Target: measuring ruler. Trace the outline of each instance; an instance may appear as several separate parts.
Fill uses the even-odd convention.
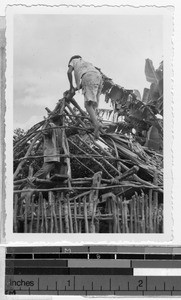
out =
[[[101,295],[154,296],[177,296],[181,295],[181,247],[154,247],[108,246],[83,246],[59,247],[6,247],[6,254],[5,281],[5,294],[20,295]]]

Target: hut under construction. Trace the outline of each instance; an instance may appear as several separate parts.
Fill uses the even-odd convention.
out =
[[[13,231],[29,233],[163,233],[163,163],[162,146],[163,134],[162,119],[157,118],[158,114],[163,116],[163,64],[156,71],[150,60],[146,60],[145,71],[146,77],[151,84],[150,89],[145,89],[141,100],[138,92],[133,90],[127,90],[120,86],[113,83],[112,79],[103,75],[104,82],[102,92],[105,96],[105,101],[112,101],[112,109],[98,109],[98,118],[106,128],[101,130],[99,140],[94,139],[94,129],[86,112],[82,110],[69,91],[65,92],[53,111],[46,108],[48,115],[46,119],[35,125],[20,137],[14,139],[14,170]],[[43,163],[44,158],[43,145],[43,136],[52,115],[60,118],[62,124],[58,126],[61,132],[63,151],[58,155],[63,159],[67,170],[67,174],[60,174],[53,171],[49,173],[47,177],[42,179],[34,176]]]

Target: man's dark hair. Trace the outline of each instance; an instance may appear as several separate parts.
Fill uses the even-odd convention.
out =
[[[56,122],[57,124],[57,122],[61,124],[62,123],[61,116],[59,114],[55,114],[50,117],[50,122],[54,122],[52,123]]]
[[[69,61],[68,65],[69,67],[70,62],[74,59],[83,58],[79,55],[75,55],[71,57]]]

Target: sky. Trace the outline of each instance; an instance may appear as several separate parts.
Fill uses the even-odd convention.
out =
[[[163,58],[163,46],[162,17],[158,15],[57,15],[50,14],[38,15],[23,15],[19,14],[14,16],[13,62],[13,74],[14,78],[13,87],[14,93],[13,98],[14,128],[22,128],[26,130],[43,119],[46,114],[45,107],[53,109],[58,101],[69,87],[67,75],[67,68],[70,57],[74,55],[81,55],[83,59],[92,63],[101,69],[104,74],[113,79],[114,83],[128,89],[138,89],[142,95],[144,87],[148,87],[151,85],[145,80],[144,67],[146,58],[151,58],[156,69]],[[80,91],[75,97],[80,106],[84,108],[83,96]],[[100,107],[108,108],[102,97]]]

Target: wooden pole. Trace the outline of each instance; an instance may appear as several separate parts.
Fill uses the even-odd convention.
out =
[[[34,138],[28,150],[27,151],[25,157],[24,155],[24,160],[21,160],[21,161],[18,166],[14,174],[13,178],[15,179],[19,173],[23,166],[26,160],[26,159],[30,154],[33,148],[33,147],[38,139],[40,138],[41,134],[41,132],[39,132]]]
[[[83,199],[84,209],[84,214],[85,228],[85,233],[89,233],[88,221],[87,216],[87,207],[86,198],[85,195]]]
[[[109,173],[99,161],[90,155],[90,159],[92,160],[101,167],[101,168],[109,177],[113,178],[112,175],[109,174]],[[76,148],[85,154],[86,154],[86,152],[75,144],[72,140],[68,139],[69,142],[73,144]]]
[[[115,199],[112,198],[112,204],[113,218],[113,233],[117,233],[118,231],[118,227],[117,216],[116,203]]]
[[[148,196],[146,193],[145,198],[145,221],[146,231],[144,232],[149,233],[150,232],[149,223],[149,205],[148,200]]]
[[[79,199],[78,212],[80,216],[81,214],[81,203],[83,203],[83,201],[81,201],[81,197],[80,195]],[[82,229],[82,222],[80,218],[79,219],[79,223],[78,230],[79,228],[79,233],[81,233]]]
[[[146,181],[145,181],[137,176],[136,174],[133,174],[133,178],[136,179],[134,180],[140,183],[144,184],[151,188],[154,186],[150,183]],[[104,153],[108,156],[111,156],[109,157],[113,158],[113,155],[107,151],[98,143],[94,140],[92,138],[92,140],[97,147]],[[120,163],[123,169],[127,171],[128,170],[130,169],[124,164],[124,163],[120,161]],[[104,143],[108,145],[108,146],[114,150],[114,148],[113,148],[102,139],[99,139]],[[163,193],[163,190],[160,188],[158,188],[158,191]],[[117,171],[118,173],[118,170]]]
[[[134,233],[133,226],[133,199],[131,199],[129,203],[130,205],[130,233]]]
[[[58,193],[58,197],[59,209],[59,225],[60,233],[63,233],[63,229],[62,216],[62,208],[63,198],[63,194],[62,192],[60,197],[60,193]]]
[[[125,202],[124,204],[125,200],[125,198],[122,202],[122,221],[123,233],[126,233],[126,226],[125,221],[126,223],[125,210],[125,204],[124,206]]]
[[[136,191],[135,193],[136,203],[136,207],[137,221],[137,232],[140,233],[141,232],[140,229],[141,225],[140,227],[140,195],[139,197]]]
[[[38,201],[37,214],[37,221],[36,232],[39,233],[39,228],[40,214],[40,193],[39,196]]]
[[[91,190],[90,194],[89,195],[89,211],[91,216],[92,214],[91,223],[91,233],[94,233],[95,231],[95,227],[94,220],[97,206],[98,202],[98,198],[99,192],[98,190]],[[93,179],[92,187],[100,187],[101,183],[102,173],[101,171],[94,174]]]
[[[43,208],[44,212],[45,224],[45,233],[48,233],[48,225],[47,214],[46,203],[46,199],[43,199]]]
[[[77,203],[75,198],[74,201],[74,219],[75,229],[75,233],[78,233],[78,229],[77,218]]]
[[[69,198],[67,195],[67,202],[68,208],[69,222],[70,233],[73,233],[73,229],[72,214],[70,205]]]
[[[137,233],[138,232],[137,219],[137,207],[136,206],[137,204],[135,194],[133,197],[132,195],[133,202],[133,206],[134,220],[134,233]]]
[[[43,200],[43,196],[41,192],[40,197],[40,202],[41,212],[41,216],[40,220],[41,218],[40,232],[43,233],[44,233],[44,215]]]
[[[17,152],[15,151],[19,148],[17,147],[21,147],[25,145],[26,143],[27,142],[33,138],[37,133],[38,132],[34,132],[29,135],[25,135],[27,136],[23,137],[23,139],[15,143],[15,145],[13,149],[15,152]]]
[[[121,202],[120,197],[117,197],[117,204],[118,202],[117,207],[117,221],[118,225],[117,223],[118,227],[118,233],[122,232],[121,231],[120,224],[120,200]]]
[[[79,163],[85,168],[93,174],[95,173],[89,168],[81,161],[76,157],[73,158],[76,159],[78,163]]]
[[[124,203],[125,207],[125,219],[126,229],[126,233],[129,233],[129,229],[128,218],[128,208],[126,198]]]
[[[32,195],[31,204],[31,216],[30,229],[30,233],[34,232],[33,231],[33,227],[34,215],[34,206],[35,208],[34,202],[34,198]]]
[[[64,204],[64,208],[65,222],[65,231],[66,233],[70,233],[69,227],[69,223],[68,210],[68,206],[67,199],[65,199]]]
[[[146,232],[145,227],[145,196],[143,192],[140,198],[141,202],[141,213],[142,217],[141,221],[142,233],[145,233]]]
[[[153,233],[153,217],[152,204],[153,192],[150,188],[149,193],[149,228],[150,228],[149,232],[152,233]]]
[[[29,199],[29,195],[26,195],[25,200],[25,204],[24,219],[24,233],[27,233],[28,231],[28,209]]]
[[[153,220],[154,224],[153,223],[154,230],[153,228],[155,234],[156,233],[158,232],[157,228],[157,224],[158,208],[158,193],[154,191],[153,193],[153,197],[154,213],[154,222]],[[157,181],[158,177],[157,179],[158,175],[156,171],[155,173],[154,182],[154,184],[157,184]]]
[[[52,195],[52,208],[53,216],[55,227],[55,233],[58,233],[58,229],[57,218],[55,208],[55,198],[53,194]]]
[[[14,232],[17,233],[18,232],[17,221],[17,215],[18,201],[18,196],[16,195],[14,196],[14,200],[13,215],[13,224]]]
[[[49,201],[50,211],[51,220],[50,218],[50,233],[53,233],[54,222],[53,221],[53,213],[52,198],[52,192],[49,192],[48,195],[49,200],[48,198]]]
[[[109,167],[117,173],[120,174],[118,170],[103,157],[103,154],[102,157],[100,157]],[[86,145],[84,146],[87,146],[91,151],[92,152],[97,155],[100,155],[96,150],[92,148],[86,143],[85,142],[85,141],[78,136],[77,136],[82,143]],[[104,169],[104,170],[108,175],[110,177],[113,179],[114,178],[110,173],[109,174],[105,168]],[[92,142],[97,145],[98,144],[94,142],[96,141],[91,137]]]

